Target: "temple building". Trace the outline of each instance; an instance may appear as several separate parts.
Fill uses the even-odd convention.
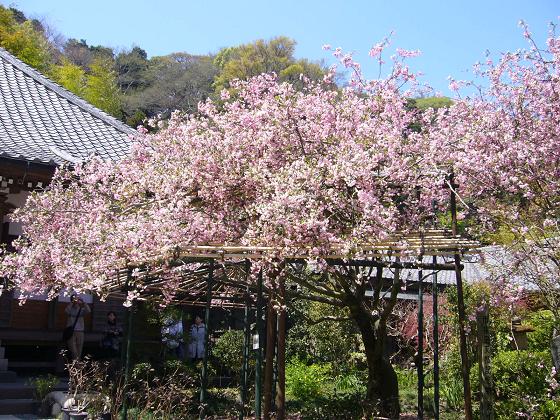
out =
[[[9,213],[24,204],[31,191],[40,191],[47,188],[57,166],[75,164],[93,155],[115,162],[127,155],[136,131],[53,82],[0,47],[0,240],[10,250],[10,242],[22,233],[21,226],[10,221]],[[60,337],[66,321],[64,309],[69,299],[62,296],[54,301],[48,301],[39,295],[21,307],[13,291],[3,293],[0,297],[0,380],[12,378],[10,370],[56,369],[57,352],[64,346]],[[84,296],[92,308],[92,314],[86,318],[86,346],[99,343],[108,311],[122,313],[123,307],[118,301],[101,302],[92,296]]]

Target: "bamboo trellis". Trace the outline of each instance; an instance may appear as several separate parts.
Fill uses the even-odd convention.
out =
[[[135,284],[141,284],[139,300],[157,296],[166,281],[165,271],[160,265],[165,264],[184,267],[184,272],[176,271],[173,275],[181,277],[173,299],[173,303],[200,306],[206,305],[206,278],[208,274],[208,266],[204,264],[212,260],[217,263],[212,290],[212,306],[229,307],[242,307],[245,303],[247,293],[246,289],[245,274],[241,268],[245,260],[281,259],[291,261],[312,259],[317,257],[304,248],[288,255],[279,248],[268,246],[249,246],[213,244],[209,245],[187,245],[174,247],[171,251],[152,256],[149,260],[131,262],[118,270],[107,280],[106,287],[109,293],[114,296],[123,297],[128,272],[132,269],[136,278]],[[408,268],[418,268],[417,256],[447,256],[451,258],[456,254],[466,255],[478,253],[479,242],[467,239],[443,229],[431,229],[422,231],[396,233],[382,240],[356,246],[351,256],[343,254],[341,246],[333,245],[326,256],[319,256],[335,265],[339,262],[354,265],[366,264],[371,261],[378,265],[390,265],[397,256],[401,262],[408,261]],[[440,264],[436,267],[440,270],[454,270],[454,265],[447,266]],[[196,264],[193,270],[187,269],[190,263]],[[430,268],[432,264],[422,264],[421,268]]]
[[[326,255],[314,255],[308,247],[289,253],[280,248],[268,246],[245,246],[228,244],[180,245],[142,261],[133,261],[118,269],[107,279],[106,288],[111,295],[124,296],[131,281],[140,293],[139,300],[155,297],[160,294],[169,273],[163,266],[173,266],[177,268],[172,275],[180,277],[172,299],[172,303],[206,307],[205,320],[208,329],[210,307],[245,308],[245,345],[249,342],[249,332],[247,316],[250,306],[256,307],[260,343],[257,352],[257,366],[262,366],[262,340],[260,336],[262,328],[259,312],[262,308],[264,290],[261,271],[256,287],[249,283],[249,268],[251,260],[281,260],[297,262],[320,258],[328,261],[329,265],[342,265],[392,267],[396,265],[419,270],[419,311],[423,300],[422,289],[422,268],[432,269],[437,300],[437,289],[436,270],[454,270],[462,293],[460,255],[478,254],[479,242],[464,238],[456,233],[456,218],[453,230],[434,229],[395,233],[381,240],[357,245],[350,251],[345,251],[342,246],[332,245]],[[206,400],[208,330],[206,332],[206,341],[200,401],[203,407]],[[419,418],[423,418],[423,395],[424,373],[420,363],[418,388],[419,404]],[[257,372],[256,389],[258,397],[255,401],[255,417],[260,419],[261,411],[260,367]],[[454,264],[436,264],[437,256],[453,257]],[[270,402],[266,386],[270,380],[265,374],[265,412]],[[278,346],[285,341],[285,332],[278,330]],[[248,350],[244,347],[244,368],[248,365]],[[423,256],[433,256],[432,264],[422,262]],[[439,405],[439,389],[436,385],[435,400]],[[245,405],[246,385],[244,381],[242,396]],[[281,397],[282,412],[278,417],[284,417],[284,401]],[[285,366],[279,362],[278,370],[281,374]],[[469,401],[470,405],[470,387],[466,387]],[[267,343],[272,332],[267,329]],[[435,379],[440,375],[434,366]],[[436,317],[438,300],[434,301]],[[130,346],[130,336],[128,335],[127,351]],[[467,419],[471,416],[466,404]],[[423,333],[419,322],[419,335]],[[205,418],[204,409],[200,417]],[[130,360],[127,356],[127,369]],[[436,417],[440,418],[438,408]],[[418,352],[423,354],[420,346]]]

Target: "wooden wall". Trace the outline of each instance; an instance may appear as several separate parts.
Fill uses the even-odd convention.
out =
[[[25,304],[20,306],[17,299],[10,299],[11,301],[6,301],[7,305],[3,305],[0,311],[0,326],[21,330],[62,330],[66,327],[67,317],[65,313],[65,309],[68,304],[67,302],[45,301],[40,301],[28,300]],[[104,332],[106,325],[108,312],[113,310],[116,314],[120,325],[124,328],[125,309],[120,300],[109,299],[104,303],[95,298],[93,303],[89,305],[93,313],[85,315],[85,332]],[[3,319],[1,316],[4,306],[10,307],[9,319]]]
[[[105,330],[107,322],[107,316],[108,312],[112,311],[116,313],[118,325],[125,329],[125,317],[126,309],[123,305],[123,300],[109,299],[103,302],[96,298],[93,303],[94,309],[92,307],[92,330],[98,332],[102,332]]]

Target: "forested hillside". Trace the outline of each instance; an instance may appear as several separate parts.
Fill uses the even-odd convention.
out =
[[[196,110],[197,103],[229,86],[230,81],[237,78],[242,79],[265,72],[275,71],[282,80],[290,81],[297,85],[301,72],[312,79],[321,78],[325,71],[321,64],[294,57],[295,41],[286,37],[277,37],[270,40],[258,40],[248,44],[224,48],[215,54],[205,55],[194,55],[187,52],[178,52],[163,56],[148,57],[147,53],[139,46],[117,51],[101,45],[89,45],[86,40],[66,39],[38,20],[28,19],[20,10],[0,6],[0,46],[65,87],[101,109],[135,127],[146,118],[161,114],[165,116],[176,109],[192,112]]]

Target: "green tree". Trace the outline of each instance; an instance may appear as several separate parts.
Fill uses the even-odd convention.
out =
[[[449,107],[453,104],[453,100],[447,97],[441,97],[433,96],[435,97],[418,98],[410,99],[410,105],[418,109],[423,110],[430,108],[439,109],[437,108]]]
[[[87,71],[89,71],[93,61],[97,59],[102,59],[106,61],[114,62],[114,54],[111,48],[98,45],[99,46],[92,46],[88,45],[86,40],[82,39],[79,40],[70,38],[64,45],[63,49],[65,57],[73,63],[83,68]]]
[[[51,68],[50,76],[58,83],[70,91],[80,96],[83,96],[87,78],[86,79],[86,74],[83,68],[71,62],[67,59],[63,57],[61,64],[55,65]]]
[[[139,88],[129,94],[125,99],[125,115],[130,116],[140,110],[148,116],[153,116],[159,114],[167,115],[174,110],[183,110],[189,112],[195,112],[199,102],[206,99],[212,92],[212,84],[217,71],[213,63],[213,56],[197,56],[184,53],[175,53],[167,56],[155,57],[149,60],[147,69],[143,73],[141,83],[146,85],[144,89]]]
[[[125,93],[146,87],[147,83],[146,76],[146,72],[148,68],[148,61],[146,51],[139,47],[134,47],[132,50],[119,53],[116,58],[116,70],[118,75],[117,82],[121,90]]]
[[[122,116],[122,100],[121,93],[118,87],[116,79],[116,73],[113,69],[110,61],[100,58],[98,58],[91,62],[91,74],[88,75],[84,91],[84,98],[93,105],[118,118]]]
[[[4,7],[0,5],[0,46],[14,55],[27,64],[43,72],[47,72],[52,60],[51,48],[43,33],[37,30],[33,22],[29,20],[22,21],[24,15],[18,11],[17,20],[13,10]]]
[[[231,81],[235,79],[247,79],[263,73],[275,72],[283,80],[293,82],[299,81],[299,75],[302,73],[313,79],[321,77],[325,73],[319,64],[312,63],[307,60],[295,60],[294,55],[296,41],[284,36],[279,36],[268,41],[258,40],[251,43],[223,49],[218,53],[214,61],[220,71],[214,82],[215,91],[219,93],[223,89],[229,87]]]

